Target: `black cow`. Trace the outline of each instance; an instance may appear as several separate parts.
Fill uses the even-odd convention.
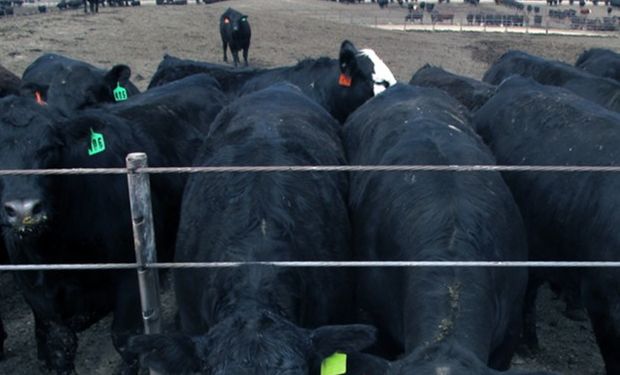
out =
[[[483,105],[494,93],[495,86],[467,77],[454,74],[444,70],[444,69],[426,64],[413,75],[409,83],[413,85],[438,88],[444,91],[464,105],[472,111]]]
[[[165,106],[155,100],[152,106],[137,98],[132,111],[129,107],[132,99],[122,106],[111,105],[107,108],[85,110],[69,119],[63,118],[50,106],[41,106],[31,99],[11,96],[0,100],[0,169],[99,167],[123,167],[125,155],[130,152],[146,152],[151,166],[185,166],[190,164],[203,136],[195,127],[207,128],[185,120],[174,112],[193,107],[195,98],[186,99],[182,90],[177,90],[175,101]],[[0,181],[0,221],[11,263],[57,263],[132,262],[134,255],[126,176],[1,176]],[[111,327],[113,343],[129,367],[127,373],[136,372],[137,358],[124,350],[127,337],[139,333],[142,327],[135,271],[52,271],[16,273],[16,280],[34,313],[38,356],[45,366],[62,375],[73,372],[77,343],[76,332],[84,329],[111,311],[115,314]],[[156,238],[159,259],[171,261],[185,176],[155,175],[151,177]],[[115,114],[116,110],[131,121]],[[194,118],[207,117],[197,113]]]
[[[178,59],[173,57],[164,57],[149,87],[198,72],[202,72],[212,75],[220,84],[230,97],[238,96],[268,87],[274,83],[288,81],[300,87],[303,92],[323,106],[340,122],[344,122],[347,116],[368,99],[379,93],[397,82],[391,71],[372,49],[359,50],[349,41],[344,41],[341,46],[338,60],[325,58],[303,60],[296,65],[269,69],[252,69],[237,71],[219,65]]]
[[[532,78],[536,81],[546,85],[559,86],[567,89],[580,96],[614,111],[620,111],[620,83],[610,79],[596,76],[567,64],[558,61],[548,60],[519,51],[508,51],[495,62],[484,75],[483,81],[497,85],[512,75],[519,75]]]
[[[474,122],[478,131],[491,148],[500,164],[511,165],[583,165],[614,166],[620,164],[617,146],[620,141],[620,116],[560,88],[541,85],[529,79],[514,77],[501,84],[496,93],[475,115]],[[618,261],[620,257],[617,249],[620,239],[616,223],[620,223],[618,191],[620,187],[620,176],[614,173],[549,173],[522,172],[503,174],[521,210],[528,232],[531,259],[551,261]],[[579,291],[586,307],[609,375],[620,373],[620,291],[620,270],[612,268],[581,268],[556,271],[535,269],[531,274],[526,318],[532,321],[526,327],[535,327],[533,310],[538,285],[545,279],[560,285],[572,286]],[[526,332],[531,345],[536,343],[535,331]]]
[[[85,62],[52,53],[42,55],[26,68],[22,77],[22,91],[34,94],[38,92],[41,98],[57,108],[65,114],[97,104],[116,101],[114,91],[119,86],[125,89],[128,97],[139,93],[138,89],[129,81],[131,70],[127,65],[116,65],[108,71],[97,68]]]
[[[166,110],[173,114],[176,120],[194,126],[205,135],[209,132],[209,126],[223,107],[227,104],[228,100],[217,81],[206,74],[200,73],[156,87],[138,95],[132,96],[129,100],[109,106],[112,112],[130,121],[135,121],[147,123],[151,121],[157,122],[161,111]],[[136,111],[136,108],[145,108],[144,111]],[[147,110],[149,108],[159,108],[155,111]]]
[[[248,20],[248,16],[241,13],[229,7],[220,17],[220,33],[223,45],[223,58],[224,62],[228,62],[227,55],[227,49],[229,46],[233,58],[235,68],[239,63],[239,58],[238,54],[240,50],[243,50],[244,65],[248,66],[248,51],[250,46],[251,34],[251,29]]]
[[[491,375],[507,369],[519,338],[522,304],[527,282],[527,270],[523,268],[457,268],[436,267],[412,269],[365,268],[358,271],[358,304],[365,316],[376,325],[383,340],[378,350],[383,355],[400,358],[388,365],[387,374]],[[357,172],[350,175],[349,205],[353,224],[355,256],[359,261],[524,261],[527,256],[525,232],[517,206],[499,173],[425,172]],[[344,140],[349,162],[355,165],[421,165],[495,164],[493,156],[469,125],[467,110],[440,90],[398,84],[365,104],[350,116],[344,127]]]
[[[0,65],[0,98],[9,95],[16,95],[19,93],[19,89],[21,82],[20,78],[4,67],[5,66]]]
[[[336,351],[356,350],[372,344],[375,329],[361,325],[325,326],[345,322],[350,316],[352,284],[347,270],[319,268],[287,268],[254,265],[228,269],[179,270],[175,272],[175,285],[182,333],[174,335],[145,335],[130,339],[130,349],[143,354],[144,365],[168,373],[243,374],[317,374],[322,359]],[[240,261],[340,261],[350,259],[349,239],[350,231],[346,205],[347,181],[344,174],[324,173],[218,173],[191,175],[185,192],[175,260],[181,262]],[[303,95],[297,88],[287,84],[279,84],[239,99],[222,111],[215,121],[209,137],[200,149],[195,164],[209,166],[254,165],[341,165],[346,162],[338,134],[338,125],[327,112]]]
[[[617,53],[608,49],[597,48],[593,48],[583,52],[578,58],[575,65],[579,68],[597,76],[605,77],[620,81],[620,54]]]

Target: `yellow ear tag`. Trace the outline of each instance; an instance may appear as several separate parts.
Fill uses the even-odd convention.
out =
[[[321,365],[321,370],[320,375],[340,375],[346,373],[346,365],[347,355],[343,353],[334,353],[334,354],[324,359]]]

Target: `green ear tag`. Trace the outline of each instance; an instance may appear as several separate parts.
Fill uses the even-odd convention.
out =
[[[324,359],[321,365],[321,370],[320,375],[338,375],[346,373],[346,365],[347,355],[343,353],[334,353],[334,354]]]
[[[117,82],[117,86],[113,91],[113,93],[115,101],[123,101],[127,100],[128,96],[127,94],[127,90],[121,86],[119,82]]]
[[[91,128],[90,146],[88,150],[88,155],[90,156],[103,152],[105,149],[105,143],[103,135],[99,133],[94,132]]]

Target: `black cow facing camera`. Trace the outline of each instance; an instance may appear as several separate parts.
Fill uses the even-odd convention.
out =
[[[227,55],[227,48],[229,45],[233,58],[235,68],[239,63],[239,58],[238,54],[240,50],[243,50],[244,65],[248,65],[247,59],[251,36],[251,31],[247,16],[229,7],[222,15],[220,19],[220,31],[223,44],[224,62],[228,62]]]

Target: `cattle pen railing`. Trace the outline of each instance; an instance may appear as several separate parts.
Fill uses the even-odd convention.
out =
[[[531,172],[582,173],[586,172],[605,173],[620,173],[620,166],[608,166],[494,165],[345,165],[323,166],[228,166],[210,167],[206,166],[192,167],[147,167],[147,156],[141,152],[127,155],[127,168],[80,168],[56,169],[0,170],[0,176],[15,175],[19,176],[30,175],[127,175],[136,259],[136,263],[30,264],[0,264],[0,271],[103,270],[122,270],[133,269],[137,270],[144,327],[146,333],[161,333],[161,316],[159,284],[157,269],[220,268],[229,268],[247,266],[303,267],[563,267],[567,268],[620,267],[620,261],[263,261],[241,262],[157,262],[151,204],[149,175],[168,173],[259,173],[282,172],[296,173],[313,172],[409,172],[432,171],[455,172]],[[158,374],[152,370],[150,374]]]

